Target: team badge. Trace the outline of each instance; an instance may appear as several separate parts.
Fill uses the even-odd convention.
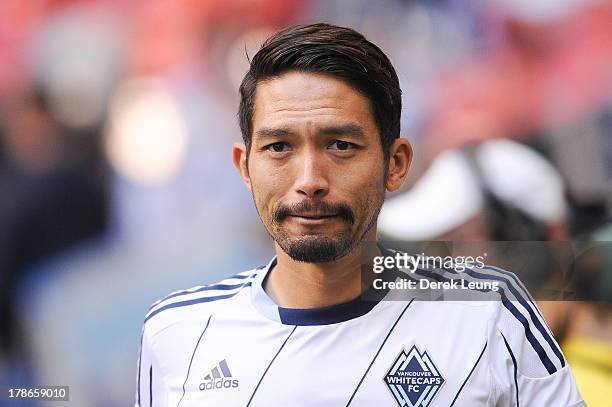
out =
[[[429,406],[443,384],[444,380],[427,352],[420,353],[414,344],[408,353],[403,349],[384,378],[384,380],[400,407],[425,407]]]

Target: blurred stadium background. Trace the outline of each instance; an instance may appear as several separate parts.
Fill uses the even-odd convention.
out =
[[[381,218],[381,231],[395,239],[612,241],[612,4],[607,1],[571,0],[303,0],[2,0],[0,10],[0,385],[70,384],[71,406],[120,407],[132,403],[141,323],[149,304],[171,291],[213,281],[266,262],[273,252],[248,194],[231,164],[230,145],[241,138],[236,117],[239,85],[248,63],[245,52],[251,55],[271,32],[291,24],[324,21],[356,28],[386,51],[397,69],[403,89],[402,133],[415,145],[415,163],[407,186],[389,201]],[[612,389],[611,252],[603,251],[596,260],[605,265],[592,274],[589,261],[578,270],[589,275],[579,288],[600,301],[542,304],[550,324],[560,337],[590,406],[610,405],[603,396]]]

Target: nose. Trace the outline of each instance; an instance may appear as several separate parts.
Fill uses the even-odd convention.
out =
[[[296,180],[295,191],[303,197],[312,198],[322,198],[329,192],[329,184],[325,168],[325,164],[322,157],[317,157],[316,152],[305,152],[300,159],[301,161],[298,167],[298,175]]]

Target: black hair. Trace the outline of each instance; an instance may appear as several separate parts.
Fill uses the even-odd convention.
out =
[[[262,81],[277,77],[289,71],[299,71],[326,74],[343,81],[362,94],[368,99],[375,122],[379,131],[385,160],[389,158],[389,151],[393,141],[399,137],[401,109],[401,91],[397,75],[389,59],[379,48],[353,29],[322,23],[293,26],[278,32],[268,39],[250,61],[250,67],[240,86],[239,122],[243,139],[249,152],[251,143],[253,111],[257,84]]]

